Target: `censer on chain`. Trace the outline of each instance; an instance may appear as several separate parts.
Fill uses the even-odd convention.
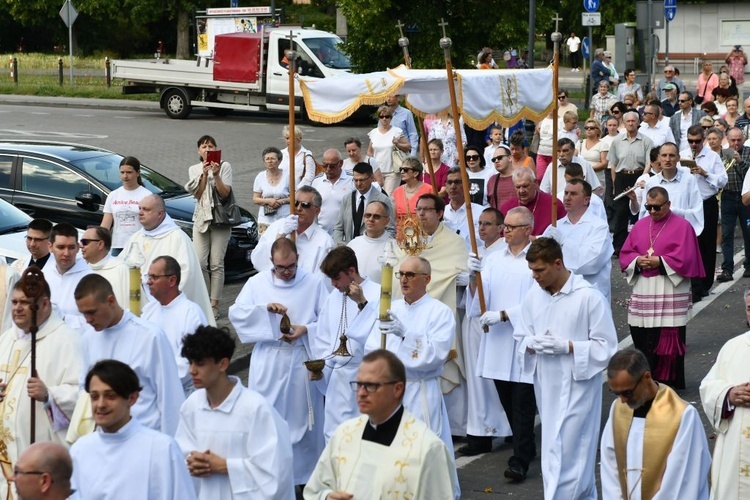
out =
[[[328,356],[322,359],[308,360],[304,362],[307,369],[315,375],[320,374],[326,365],[326,360],[331,359],[337,356],[342,357],[347,357],[351,358],[352,356],[347,347],[348,338],[346,334],[346,328],[348,325],[346,301],[347,299],[347,294],[342,294],[342,311],[338,330],[341,333],[339,337],[339,346]],[[335,369],[335,365],[330,368]]]

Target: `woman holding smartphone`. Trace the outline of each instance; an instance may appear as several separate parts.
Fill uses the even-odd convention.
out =
[[[212,209],[214,202],[214,191],[219,198],[224,199],[228,197],[232,188],[232,167],[228,162],[222,161],[214,138],[205,134],[197,142],[198,151],[200,162],[189,167],[189,180],[184,188],[197,199],[193,217],[193,244],[199,260],[211,301],[214,318],[219,319],[219,305],[224,283],[224,259],[232,227],[214,223]]]
[[[115,256],[119,255],[129,238],[142,228],[138,218],[139,204],[142,199],[152,194],[143,184],[140,173],[141,165],[137,158],[128,155],[121,161],[119,167],[120,177],[123,185],[110,193],[105,203],[103,219],[99,225],[112,231],[112,243],[111,254]]]

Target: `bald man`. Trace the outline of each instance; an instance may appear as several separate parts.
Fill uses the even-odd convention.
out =
[[[50,500],[67,499],[72,493],[70,483],[73,468],[71,458],[67,449],[60,444],[48,442],[40,442],[32,445],[21,454],[16,464],[13,476],[19,500],[45,499]]]

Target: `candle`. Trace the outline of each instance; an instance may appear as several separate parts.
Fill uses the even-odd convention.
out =
[[[391,303],[393,280],[393,266],[388,264],[382,266],[381,283],[381,291],[379,315],[379,321],[387,321],[391,319],[387,311],[391,308]]]
[[[140,267],[131,267],[129,273],[129,295],[130,309],[131,313],[139,317],[141,313],[140,307],[141,307],[140,301],[141,299],[141,282]]]

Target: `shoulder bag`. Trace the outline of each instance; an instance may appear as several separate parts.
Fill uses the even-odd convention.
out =
[[[226,198],[222,199],[215,187],[212,189],[213,205],[212,210],[213,224],[223,226],[235,226],[242,223],[242,217],[240,209],[236,202],[233,189],[230,188],[230,193]]]

